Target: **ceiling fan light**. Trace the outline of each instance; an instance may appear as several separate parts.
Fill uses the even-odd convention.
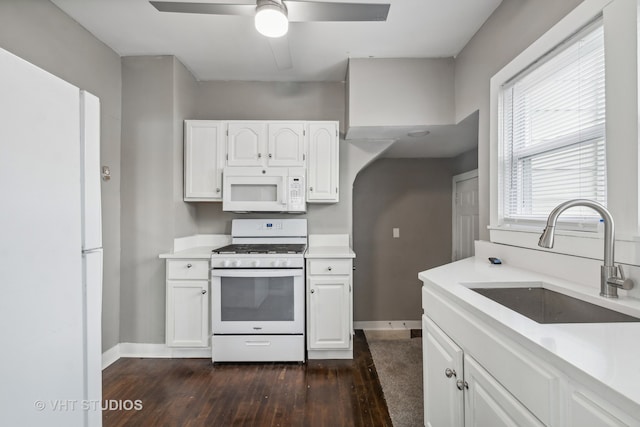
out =
[[[284,36],[288,30],[288,21],[286,11],[280,6],[273,4],[265,4],[257,6],[255,17],[255,26],[258,32],[259,32],[265,36],[275,38]]]

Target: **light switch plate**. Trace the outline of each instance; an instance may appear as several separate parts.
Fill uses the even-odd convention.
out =
[[[400,237],[400,233],[399,228],[393,228],[392,233],[393,231],[393,238],[398,238]]]

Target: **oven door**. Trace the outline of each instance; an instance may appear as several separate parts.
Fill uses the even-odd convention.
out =
[[[211,269],[211,301],[212,331],[214,335],[227,334],[302,334],[304,330],[304,269]]]

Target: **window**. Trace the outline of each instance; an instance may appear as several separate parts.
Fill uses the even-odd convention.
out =
[[[606,205],[605,124],[605,85],[604,40],[602,21],[601,18],[580,31],[502,86],[500,90],[500,132],[501,152],[500,163],[501,209],[500,213],[503,223],[538,224],[546,219],[551,210],[560,203],[573,198],[591,199]],[[588,208],[573,208],[560,218],[577,227],[595,228],[600,215]]]

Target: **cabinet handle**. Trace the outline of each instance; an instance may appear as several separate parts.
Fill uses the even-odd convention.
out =
[[[207,292],[208,291],[203,289],[201,292],[202,295],[205,295]]]
[[[188,263],[190,264],[188,264],[185,266],[189,269],[192,268],[192,264]]]
[[[445,376],[448,378],[455,377],[457,376],[455,370],[449,369],[451,368],[446,368],[445,371]]]
[[[221,191],[221,189],[220,188],[216,188],[216,193],[220,193]]]
[[[269,158],[272,158],[272,154],[270,152],[268,155]]]
[[[260,153],[258,153],[258,157],[259,159],[262,158],[262,154]]]
[[[309,191],[313,192],[313,187],[311,187],[310,186]]]
[[[327,270],[330,271],[332,271],[332,267],[330,266],[328,266]]]
[[[456,383],[457,388],[460,390],[464,390],[469,388],[467,382],[462,380],[457,380]]]
[[[312,293],[315,293],[315,291],[316,290],[312,289],[311,288],[310,293],[314,294]]]

